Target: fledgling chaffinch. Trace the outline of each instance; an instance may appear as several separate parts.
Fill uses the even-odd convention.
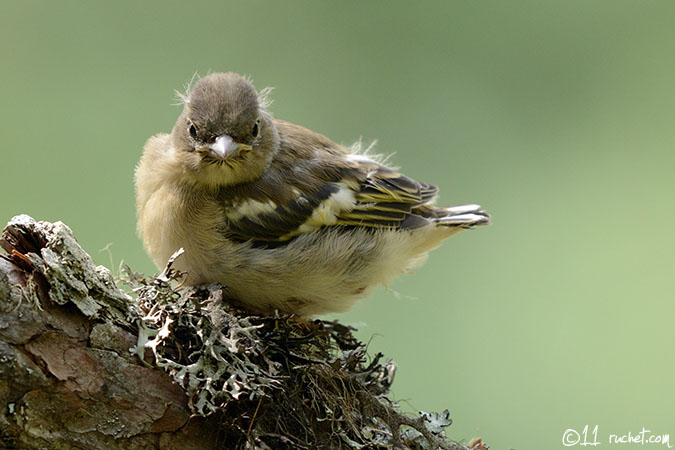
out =
[[[392,278],[422,263],[429,251],[460,230],[489,223],[489,215],[476,204],[444,208],[431,205],[438,188],[414,180],[364,154],[354,153],[316,132],[271,116],[267,109],[266,91],[260,96],[252,84],[236,73],[215,73],[200,79],[184,98],[184,108],[170,134],[158,134],[148,139],[135,174],[139,233],[150,256],[160,269],[179,247],[185,250],[174,266],[187,273],[187,284],[219,282],[228,287],[228,295],[252,311],[260,313],[283,312],[305,316],[344,311],[378,284],[387,284]]]

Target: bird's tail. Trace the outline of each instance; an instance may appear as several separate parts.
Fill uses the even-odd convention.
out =
[[[414,212],[430,220],[434,223],[440,226],[466,228],[470,228],[481,225],[486,225],[490,223],[490,215],[479,207],[479,205],[471,204],[444,208],[427,205],[425,205]]]

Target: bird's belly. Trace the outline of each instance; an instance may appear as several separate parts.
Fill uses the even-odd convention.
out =
[[[285,245],[271,248],[263,248],[246,243],[228,240],[218,228],[223,212],[210,203],[202,203],[199,208],[183,206],[185,202],[173,197],[171,192],[157,192],[145,207],[144,230],[140,230],[148,252],[161,270],[171,255],[181,247],[185,252],[175,263],[176,268],[187,274],[186,284],[218,282],[227,287],[228,296],[251,309],[263,313],[272,313],[276,310],[306,316],[345,311],[377,285],[385,285],[395,277],[421,263],[425,259],[427,251],[436,246],[448,233],[435,227],[410,231],[380,231],[327,227],[297,237]]]
[[[423,262],[428,250],[428,239],[420,239],[420,235],[407,232],[378,232],[359,230],[347,231],[328,228],[301,236],[284,246],[273,248],[258,248],[247,244],[229,242],[218,249],[212,249],[203,253],[211,255],[196,265],[202,265],[208,259],[211,263],[209,269],[196,268],[202,275],[198,282],[219,282],[227,286],[229,296],[253,310],[265,313],[271,313],[277,310],[283,313],[295,313],[303,316],[345,311],[377,285],[385,285],[394,277]],[[185,259],[189,266],[193,260]]]

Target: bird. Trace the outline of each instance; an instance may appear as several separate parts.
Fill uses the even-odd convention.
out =
[[[177,250],[184,249],[172,266],[184,273],[187,285],[222,283],[229,300],[255,314],[292,314],[305,318],[347,310],[379,285],[387,286],[392,279],[422,264],[430,251],[461,230],[490,223],[490,215],[475,204],[447,207],[436,207],[437,187],[408,177],[370,153],[338,144],[319,133],[270,115],[269,88],[258,91],[249,79],[233,72],[217,72],[199,79],[181,98],[183,109],[170,133],[155,134],[147,142],[135,171],[137,230],[150,257],[161,270]]]

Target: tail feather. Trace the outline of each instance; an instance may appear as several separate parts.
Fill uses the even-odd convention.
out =
[[[468,228],[481,225],[486,225],[490,223],[490,215],[479,207],[479,205],[472,204],[468,205],[463,205],[445,208],[435,207],[427,207],[415,212],[429,219],[434,223],[441,226]]]

